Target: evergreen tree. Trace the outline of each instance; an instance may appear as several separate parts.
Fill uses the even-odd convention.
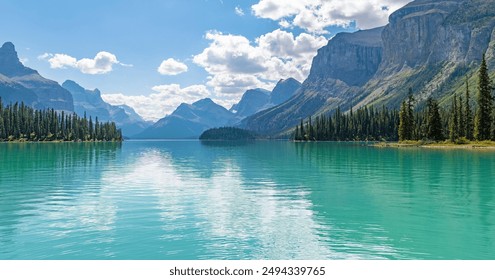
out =
[[[464,104],[463,99],[461,94],[458,99],[457,109],[458,123],[459,137],[466,137],[466,132],[465,127],[466,129],[466,124],[464,110]]]
[[[441,117],[439,111],[439,106],[437,101],[431,98],[430,97],[427,101],[427,138],[435,141],[439,141],[443,140],[442,125]]]
[[[469,140],[473,140],[474,129],[473,116],[470,103],[470,99],[469,82],[466,76],[466,80],[465,101],[465,108],[464,112],[465,118],[464,116],[465,122],[465,137]]]
[[[488,72],[485,56],[484,54],[483,57],[479,72],[478,93],[478,107],[475,118],[474,137],[476,140],[481,141],[490,139],[491,133],[492,119],[492,115],[493,99],[491,93],[492,90],[491,81],[489,77]]]
[[[459,120],[457,104],[457,99],[456,95],[454,95],[453,100],[451,112],[451,117],[449,123],[449,138],[451,142],[455,142],[459,137]]]
[[[306,137],[306,133],[304,127],[303,121],[301,118],[300,125],[300,132],[301,140],[307,140]]]
[[[407,102],[403,101],[400,108],[399,117],[399,129],[398,131],[399,141],[411,140],[408,137],[408,128],[409,124],[408,117]]]
[[[412,89],[413,88],[409,88],[409,92],[407,104],[407,109],[408,127],[407,131],[408,139],[413,141],[414,137],[415,122],[414,111],[414,104],[415,100],[413,96]]]
[[[310,115],[309,119],[308,130],[308,140],[313,141],[315,139],[314,134],[314,128],[312,124],[312,120]]]

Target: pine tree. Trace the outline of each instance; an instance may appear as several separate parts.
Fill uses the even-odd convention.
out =
[[[398,133],[399,141],[411,140],[408,137],[408,127],[409,123],[408,119],[407,102],[403,101],[400,108],[399,117],[399,128]]]
[[[465,128],[466,126],[465,122],[464,105],[463,99],[461,94],[458,99],[457,107],[458,125],[459,137],[466,137],[466,132]]]
[[[470,99],[469,82],[467,76],[466,78],[466,82],[465,101],[465,109],[464,113],[465,117],[465,137],[469,140],[473,140],[474,128],[473,117],[470,103]]]
[[[412,88],[409,88],[409,92],[407,104],[407,111],[408,125],[407,134],[408,140],[413,140],[414,138],[415,121],[414,112],[414,102],[415,102],[412,91]]]
[[[478,93],[478,110],[477,108],[475,119],[474,136],[476,140],[481,141],[490,139],[491,133],[492,119],[492,115],[493,99],[491,93],[492,89],[491,85],[491,81],[489,77],[488,72],[485,56],[484,54],[483,57],[479,72]]]
[[[439,141],[443,140],[442,125],[441,117],[439,111],[439,106],[437,101],[431,98],[430,97],[427,101],[427,138],[435,141]]]
[[[456,95],[454,95],[453,100],[451,111],[451,117],[449,123],[449,138],[451,142],[455,142],[459,137],[459,119],[458,112],[457,99]]]
[[[313,128],[311,116],[309,117],[308,130],[308,139],[309,141],[313,141],[315,139],[314,136],[314,128]]]
[[[301,140],[307,140],[306,137],[306,135],[304,127],[303,121],[301,118],[300,125],[300,130]]]

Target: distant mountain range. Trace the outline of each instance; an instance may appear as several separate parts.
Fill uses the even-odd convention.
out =
[[[119,106],[110,105],[101,98],[101,93],[98,89],[92,90],[85,89],[75,82],[67,79],[61,86],[72,94],[74,102],[74,110],[78,115],[83,116],[85,113],[89,119],[91,116],[94,120],[97,116],[100,121],[110,121],[115,122],[118,127],[122,129],[123,135],[128,136],[132,136],[142,132],[145,128],[149,127],[152,123],[145,122],[131,107],[123,105]]]
[[[281,80],[274,89],[273,92],[261,89],[254,89],[246,91],[239,102],[229,110],[215,103],[209,98],[198,101],[192,104],[182,104],[171,114],[160,120],[140,134],[134,136],[134,138],[169,139],[190,139],[197,138],[206,130],[212,128],[226,126],[235,126],[245,118],[254,114],[266,108],[272,107],[294,95],[300,87],[300,83],[291,78],[286,80]]]
[[[53,108],[58,111],[75,112],[80,116],[86,115],[94,119],[98,117],[100,121],[113,121],[122,131],[124,136],[130,136],[141,132],[151,124],[145,121],[131,108],[125,105],[117,106],[110,105],[102,100],[100,91],[96,89],[92,91],[84,89],[74,81],[65,81],[62,86],[56,82],[43,77],[35,70],[24,66],[20,61],[14,46],[11,42],[6,42],[0,49],[0,96],[4,104],[23,102],[27,105],[39,109]]]
[[[187,104],[183,103],[170,115],[163,118],[141,133],[136,135],[135,138],[148,139],[190,139],[197,138],[206,130],[213,127],[223,126],[225,124],[235,115],[223,107],[215,103],[211,99],[207,98],[198,101],[192,104]]]

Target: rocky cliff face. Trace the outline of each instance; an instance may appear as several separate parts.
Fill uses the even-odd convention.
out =
[[[351,86],[362,86],[375,74],[382,60],[382,43],[381,36],[383,27],[370,30],[359,31],[355,33],[342,33],[338,34],[324,47],[319,50],[317,55],[313,60],[308,82],[326,79],[333,79],[342,81]]]
[[[57,82],[49,80],[43,77],[35,70],[25,67],[19,60],[17,53],[13,44],[7,41],[0,49],[0,80],[0,95],[12,102],[24,102],[29,105],[38,108],[53,108],[56,110],[74,111],[72,95],[66,90],[61,87]]]
[[[452,93],[462,86],[463,76],[472,76],[476,70],[483,54],[489,49],[489,44],[495,38],[491,35],[495,27],[495,2],[491,1],[470,0],[440,1],[423,0],[411,2],[391,15],[389,21],[382,34],[383,44],[383,60],[375,76],[363,87],[357,107],[370,104],[385,105],[391,107],[397,107],[404,98],[409,88],[412,88],[417,100],[421,103],[431,96],[438,98],[445,103]]]
[[[383,28],[340,34],[336,36],[324,47],[318,51],[318,55],[314,58],[310,74],[298,94],[286,102],[272,109],[258,113],[243,122],[244,127],[261,132],[274,134],[282,132],[298,123],[299,119],[314,115],[333,112],[339,105],[343,111],[367,105],[398,107],[411,87],[420,105],[430,96],[440,99],[441,104],[449,104],[449,99],[453,92],[459,91],[465,76],[472,77],[475,73],[482,55],[486,52],[492,70],[495,66],[495,1],[465,0],[436,1],[432,0],[416,0],[398,10],[390,16],[388,25]]]

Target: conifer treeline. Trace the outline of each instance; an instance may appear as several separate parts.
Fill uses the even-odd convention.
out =
[[[461,143],[473,140],[480,141],[495,140],[495,110],[492,83],[489,76],[485,57],[483,57],[478,76],[478,92],[476,104],[472,104],[469,87],[467,78],[465,93],[461,96],[453,95],[452,104],[448,110],[441,110],[437,100],[431,98],[427,100],[425,109],[421,111],[415,111],[415,100],[411,89],[409,89],[409,97],[401,103],[400,111],[383,108],[379,111],[365,107],[360,109],[355,113],[343,114],[339,109],[331,116],[321,116],[316,118],[314,122],[309,118],[305,123],[301,120],[300,125],[294,130],[294,140],[299,141],[360,141],[364,140],[377,141],[401,141],[414,140],[443,141],[448,140],[455,143]]]
[[[466,77],[464,98],[461,96],[454,95],[452,99],[452,104],[448,111],[444,111],[439,108],[437,101],[431,98],[428,99],[426,109],[420,112],[414,113],[414,99],[411,92],[407,101],[402,102],[399,117],[399,141],[414,140],[424,140],[441,141],[448,140],[454,143],[462,143],[474,140],[478,141],[495,140],[495,114],[494,99],[492,95],[493,86],[489,76],[485,57],[483,57],[478,76],[478,92],[476,106],[476,111],[473,110],[475,104],[471,104],[471,99],[468,81]]]
[[[294,138],[297,141],[380,141],[384,140],[389,141],[396,141],[399,119],[399,115],[397,110],[389,110],[384,107],[380,110],[376,110],[372,107],[365,107],[353,112],[351,108],[350,114],[345,114],[338,108],[332,116],[317,116],[313,122],[311,118],[305,123],[301,120],[300,125],[295,129]]]
[[[0,98],[0,141],[13,141],[17,140],[34,141],[122,141],[122,137],[121,130],[116,127],[115,123],[111,122],[99,122],[97,117],[93,123],[92,118],[80,117],[75,114],[67,114],[63,112],[59,113],[52,109],[42,110],[36,110],[23,104],[16,103],[12,105],[4,106]]]

